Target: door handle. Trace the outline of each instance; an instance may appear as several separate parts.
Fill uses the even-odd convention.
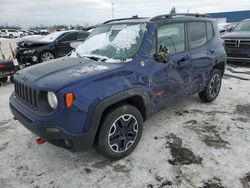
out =
[[[178,65],[179,65],[186,61],[190,59],[189,55],[187,55],[181,58],[176,62],[177,64]]]

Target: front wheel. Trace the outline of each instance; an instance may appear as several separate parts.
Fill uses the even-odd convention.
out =
[[[45,51],[41,53],[40,58],[40,62],[43,62],[51,60],[55,58],[53,54],[49,51]]]
[[[133,106],[129,105],[124,105],[109,111],[105,116],[98,133],[97,142],[97,148],[101,155],[109,159],[113,160],[117,160],[122,158],[130,154],[134,150],[138,143],[141,137],[143,129],[143,120],[141,114],[137,108]]]
[[[210,102],[214,101],[217,97],[220,91],[222,79],[222,74],[220,70],[216,69],[214,69],[211,74],[208,80],[205,90],[204,90],[201,92],[199,94],[200,99],[205,102]]]

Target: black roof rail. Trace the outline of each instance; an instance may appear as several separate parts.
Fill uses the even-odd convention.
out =
[[[138,17],[138,15],[133,16],[128,18],[121,18],[109,20],[104,22],[103,24],[105,24],[115,21],[119,21],[128,20],[141,19],[145,19],[148,17]]]
[[[186,16],[201,17],[210,17],[210,16],[206,14],[190,13],[177,13],[173,14],[165,14],[157,16],[154,17],[149,20],[152,21],[159,21],[159,20],[171,18],[175,16]]]

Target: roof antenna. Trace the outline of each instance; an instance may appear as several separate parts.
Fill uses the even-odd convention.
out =
[[[173,7],[170,12],[170,14],[172,17],[175,13],[176,15],[176,9],[177,8]]]
[[[189,13],[190,8],[188,8],[187,13]]]

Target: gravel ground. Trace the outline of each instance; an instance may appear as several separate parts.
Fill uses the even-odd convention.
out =
[[[197,95],[192,96],[160,112],[145,122],[142,138],[136,149],[131,155],[121,160],[114,162],[109,161],[99,156],[95,150],[79,153],[72,153],[68,151],[46,143],[42,145],[36,145],[34,141],[37,137],[24,128],[18,121],[14,121],[8,107],[8,98],[13,89],[13,85],[8,82],[0,87],[0,184],[0,188],[23,187],[93,187],[133,187],[137,188],[144,187],[148,188],[157,187],[189,187],[220,188],[224,187],[235,188],[242,187],[246,188],[250,186],[250,136],[250,81],[242,80],[230,77],[224,77],[221,92],[216,101],[210,104],[205,104],[200,101]],[[242,71],[250,67],[241,67]]]

